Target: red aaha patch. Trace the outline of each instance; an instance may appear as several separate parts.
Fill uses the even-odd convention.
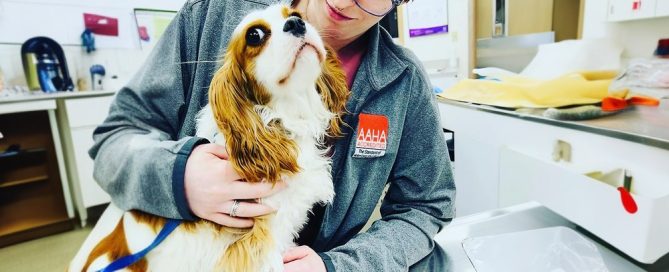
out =
[[[356,149],[353,157],[360,158],[367,158],[380,157],[385,155],[388,142],[388,120],[386,116],[381,115],[365,114],[364,113],[359,115],[359,119],[356,142]]]

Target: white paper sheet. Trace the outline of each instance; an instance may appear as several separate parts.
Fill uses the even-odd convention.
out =
[[[428,35],[448,32],[448,14],[447,1],[443,0],[422,0],[418,1],[412,1],[407,4],[407,9],[408,13],[407,17],[410,37]]]

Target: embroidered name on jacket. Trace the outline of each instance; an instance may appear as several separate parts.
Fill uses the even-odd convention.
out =
[[[381,115],[365,114],[363,113],[359,115],[359,121],[357,133],[356,146],[355,152],[353,155],[354,158],[372,158],[384,156],[386,152],[388,137],[388,120],[386,116]]]

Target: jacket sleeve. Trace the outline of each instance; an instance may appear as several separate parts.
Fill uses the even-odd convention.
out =
[[[127,85],[118,92],[111,106],[108,118],[93,132],[94,146],[89,150],[89,154],[94,160],[94,178],[105,191],[110,194],[113,202],[124,210],[136,209],[168,218],[195,219],[187,205],[184,188],[184,171],[187,158],[194,147],[207,140],[190,137],[177,139],[189,95],[190,83],[190,74],[184,63],[196,57],[187,55],[197,51],[187,47],[194,47],[196,43],[188,40],[187,34],[195,28],[189,21],[190,4],[188,2],[179,12],[151,53],[144,65]]]
[[[433,238],[454,216],[455,187],[446,143],[441,130],[436,100],[424,74],[418,69],[414,73],[412,85],[412,96],[409,103],[397,157],[389,178],[389,188],[381,207],[382,218],[378,220],[365,232],[357,235],[345,244],[323,253],[319,253],[329,271],[407,271],[409,267],[422,259],[432,251],[435,245]]]

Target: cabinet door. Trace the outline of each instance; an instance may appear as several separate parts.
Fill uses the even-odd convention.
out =
[[[657,17],[664,16],[669,16],[669,0],[658,0],[657,2],[656,15]]]
[[[69,126],[73,128],[93,126],[96,126],[100,124],[104,121],[108,114],[110,106],[115,96],[101,96],[99,97],[72,99],[68,99],[64,101],[67,110]]]
[[[82,196],[83,203],[85,207],[89,207],[110,202],[110,198],[108,194],[102,190],[93,178],[93,161],[88,154],[88,150],[93,144],[92,135],[95,127],[85,127],[83,128],[74,128],[71,132],[74,150],[73,150],[77,168],[77,173],[79,180]]]
[[[552,31],[553,13],[554,0],[515,0],[513,1],[506,1],[508,17],[506,19],[507,27],[507,35],[510,36],[548,32]]]
[[[657,3],[657,0],[609,0],[608,21],[622,21],[639,19],[650,18],[655,17],[656,13],[655,11]],[[661,0],[660,2],[666,2],[665,0]]]

